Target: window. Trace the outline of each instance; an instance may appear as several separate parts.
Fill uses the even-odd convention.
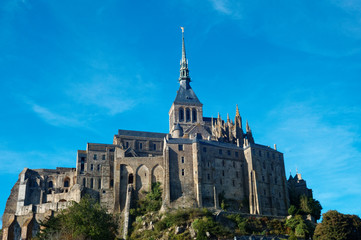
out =
[[[93,188],[93,178],[91,178],[90,183],[90,188]]]
[[[186,109],[186,121],[189,122],[190,120],[190,110],[188,109]]]
[[[219,149],[219,155],[222,155],[222,149]]]
[[[233,162],[233,166],[235,169],[236,165],[235,167],[235,162]]]
[[[48,188],[53,188],[53,181],[49,181],[48,186]]]
[[[91,171],[93,171],[93,164],[91,164],[91,165],[90,168],[91,166]]]
[[[81,167],[80,171],[83,172],[84,170],[84,163],[81,163]]]
[[[266,190],[264,190],[264,195],[266,195]]]
[[[225,174],[224,170],[222,170],[222,176],[226,175]]]
[[[106,159],[106,155],[104,153],[102,156],[102,160],[105,160]]]
[[[275,184],[277,184],[277,177],[275,177]]]
[[[261,150],[259,150],[259,155],[261,158],[262,155]]]
[[[207,174],[207,177],[209,181],[210,179],[210,174]]]
[[[93,156],[94,161],[95,160],[97,160],[97,155],[95,153]]]
[[[178,150],[181,151],[183,151],[183,145],[181,144],[178,145]]]
[[[69,187],[69,185],[70,179],[68,178],[67,177],[64,181],[64,187]]]
[[[263,175],[262,177],[262,181],[264,182],[265,181],[265,177]]]
[[[125,145],[127,149],[129,146],[129,142],[126,142]]]
[[[110,182],[110,187],[113,187],[114,183],[114,180],[112,178]]]
[[[235,152],[235,157],[238,157],[239,156],[238,152]]]
[[[182,175],[183,177],[185,173],[184,169],[183,168],[181,171]]]
[[[155,144],[153,144],[153,150],[157,150],[157,145]]]
[[[228,149],[227,153],[230,157],[231,154],[231,151],[229,150]]]
[[[210,167],[210,162],[208,162],[208,167]]]
[[[101,179],[98,179],[98,189],[102,188],[101,187]]]
[[[225,166],[225,162],[226,161],[222,160],[222,166]]]
[[[82,184],[85,188],[86,184],[86,178],[83,178],[83,183]]]
[[[101,165],[97,165],[97,171],[100,171],[101,167]]]
[[[143,148],[143,144],[141,143],[139,143],[139,149],[142,149]]]
[[[267,152],[267,158],[269,158],[269,152]]]
[[[197,120],[197,113],[196,109],[193,109],[192,112],[192,118],[193,122],[196,122]]]
[[[184,157],[181,157],[181,162],[184,163]]]
[[[183,122],[184,120],[184,112],[183,108],[180,108],[179,111],[179,122]]]
[[[282,156],[280,154],[279,156],[279,160],[282,160]]]
[[[207,152],[207,148],[205,147],[203,147],[203,152]]]
[[[265,162],[263,162],[263,167],[265,170],[266,167]]]
[[[232,180],[232,185],[235,186],[235,182],[236,181]]]
[[[272,172],[274,170],[274,166],[272,162],[271,164],[271,166]]]
[[[236,172],[236,176],[238,179],[239,175],[239,172],[237,170]]]
[[[222,185],[222,179],[220,179],[220,185]]]

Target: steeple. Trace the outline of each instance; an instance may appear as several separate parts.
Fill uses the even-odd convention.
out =
[[[184,27],[181,27],[182,31],[182,58],[180,62],[180,75],[179,80],[180,84],[186,87],[187,88],[189,88],[189,83],[191,80],[189,76],[188,64],[188,60],[186,58],[185,42],[184,37]]]
[[[246,122],[246,132],[251,132],[251,130],[248,123],[248,119]]]

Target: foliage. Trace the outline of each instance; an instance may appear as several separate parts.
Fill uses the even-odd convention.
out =
[[[151,192],[147,193],[144,198],[140,199],[137,203],[137,208],[135,209],[130,209],[130,214],[134,216],[140,216],[145,214],[148,212],[152,212],[159,211],[161,207],[162,201],[162,191],[160,186],[160,182],[155,182],[157,183],[152,183]]]
[[[313,224],[309,221],[305,220],[301,215],[296,215],[286,220],[286,226],[290,228],[291,229],[291,233],[295,235],[297,237],[305,238],[305,239],[313,235],[314,229],[314,228]]]
[[[213,217],[211,216],[205,216],[200,219],[196,219],[192,224],[192,226],[197,232],[197,240],[204,240],[208,239],[207,234],[206,236],[207,231],[211,236],[220,236],[224,237],[230,235],[230,231],[219,223],[214,221]]]
[[[41,222],[41,226],[46,228],[40,232],[37,237],[39,239],[51,239],[54,234],[58,235],[62,239],[94,239],[92,240],[114,239],[116,234],[117,224],[113,216],[107,213],[106,210],[93,200],[88,197],[83,197],[79,203],[74,202],[73,205],[59,213],[57,216],[52,216],[45,221]]]
[[[225,198],[225,194],[223,190],[218,196],[219,201],[221,204],[221,206],[220,206],[222,210],[226,211],[228,209],[229,205],[227,202],[227,199]]]
[[[354,215],[348,215],[340,213],[334,210],[331,210],[323,214],[323,218],[322,222],[317,225],[314,236],[314,239],[321,240],[351,240],[361,239],[361,220],[358,216]]]
[[[319,201],[312,198],[308,198],[304,195],[303,194],[300,198],[300,208],[304,213],[312,215],[315,219],[316,221],[320,219],[322,207]]]
[[[298,210],[295,205],[291,205],[288,210],[288,214],[293,216],[297,214]]]

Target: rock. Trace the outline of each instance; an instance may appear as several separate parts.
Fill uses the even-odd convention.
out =
[[[206,232],[206,235],[209,239],[211,236],[209,232]]]
[[[192,228],[194,227],[190,227],[189,229],[190,235],[193,239],[194,238],[196,237],[196,233],[194,229]]]
[[[183,233],[185,231],[184,227],[180,226],[182,227],[177,226],[175,229],[175,233],[176,235],[179,234]]]
[[[148,230],[154,230],[154,225],[152,221],[149,223]]]

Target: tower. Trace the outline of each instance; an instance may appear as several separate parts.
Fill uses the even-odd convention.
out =
[[[180,73],[179,82],[180,86],[175,99],[170,109],[169,114],[169,130],[172,135],[174,130],[179,130],[179,127],[182,128],[184,134],[194,125],[203,123],[203,104],[199,100],[190,85],[191,79],[189,75],[188,62],[186,55],[184,35],[184,29],[185,28],[181,27],[182,31],[182,57],[180,63]]]

